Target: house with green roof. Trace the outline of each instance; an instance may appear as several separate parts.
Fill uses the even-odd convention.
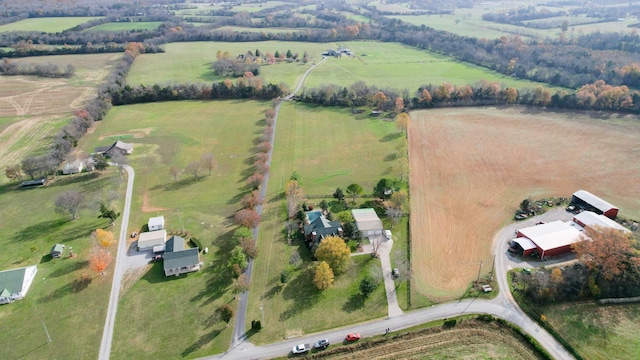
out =
[[[178,276],[185,273],[194,272],[200,270],[201,264],[199,258],[199,248],[193,248],[185,249],[185,239],[178,236],[172,236],[166,243],[165,252],[163,259],[163,265],[165,276]]]
[[[37,272],[37,268],[35,265],[26,267],[2,271],[0,271],[0,304],[8,304],[16,300],[23,299],[28,291],[34,279]]]
[[[329,221],[320,210],[306,211],[306,223],[304,226],[304,231],[306,240],[309,247],[316,245],[326,236],[343,236],[343,231],[339,221]]]

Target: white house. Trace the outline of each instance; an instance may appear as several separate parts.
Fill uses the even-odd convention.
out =
[[[164,216],[160,216],[156,217],[153,217],[149,219],[148,223],[148,227],[149,231],[153,231],[160,230],[164,229],[165,219],[164,221]]]
[[[79,159],[73,160],[75,161],[65,163],[63,166],[62,171],[64,175],[67,175],[76,173],[80,173],[85,167],[85,162]]]
[[[369,238],[379,236],[383,234],[383,226],[381,221],[374,210],[375,209],[369,208],[364,209],[353,209],[352,214],[356,223],[356,227],[360,234],[361,238]]]
[[[144,251],[151,250],[155,247],[159,245],[164,245],[166,238],[166,230],[160,230],[140,233],[137,246],[139,251]]]
[[[37,272],[37,268],[35,265],[26,267],[2,271],[0,273],[0,304],[7,304],[25,297],[34,279]]]

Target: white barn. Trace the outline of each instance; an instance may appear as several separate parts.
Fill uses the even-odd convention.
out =
[[[160,230],[164,229],[165,219],[164,221],[164,216],[156,216],[158,217],[153,217],[149,219],[148,223],[148,227],[149,231],[153,231]]]
[[[138,251],[142,251],[153,250],[153,248],[159,245],[164,245],[166,238],[166,230],[161,230],[153,231],[141,233],[139,236],[137,245]]]
[[[370,208],[366,208],[364,209],[353,209],[352,214],[356,223],[356,227],[360,234],[361,238],[370,238],[383,235],[383,225],[381,221],[377,215],[374,209]]]

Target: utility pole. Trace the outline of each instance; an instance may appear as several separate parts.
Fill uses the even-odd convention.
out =
[[[491,278],[493,281],[493,276],[495,265],[495,260],[496,256],[494,253],[493,255],[492,267],[491,272]]]

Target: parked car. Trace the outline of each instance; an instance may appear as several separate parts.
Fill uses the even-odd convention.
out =
[[[293,347],[292,352],[294,355],[298,354],[302,354],[307,353],[310,349],[310,345],[308,344],[300,344]]]
[[[572,212],[575,210],[575,206],[571,205],[567,207],[566,209],[567,210],[565,211]]]
[[[314,349],[318,350],[322,350],[326,349],[329,345],[330,344],[328,340],[329,339],[322,339],[320,340],[319,340],[313,345]]]
[[[135,238],[137,236],[137,232],[133,231],[135,232],[132,232],[130,236],[132,237],[130,238]]]
[[[346,336],[345,340],[350,342],[351,341],[355,341],[360,339],[360,334],[358,333],[351,333]]]
[[[149,262],[153,263],[158,262],[163,260],[163,256],[161,255],[154,255],[151,259],[151,261]]]
[[[399,269],[397,268],[393,268],[392,273],[392,275],[394,278],[398,278],[400,275]]]

